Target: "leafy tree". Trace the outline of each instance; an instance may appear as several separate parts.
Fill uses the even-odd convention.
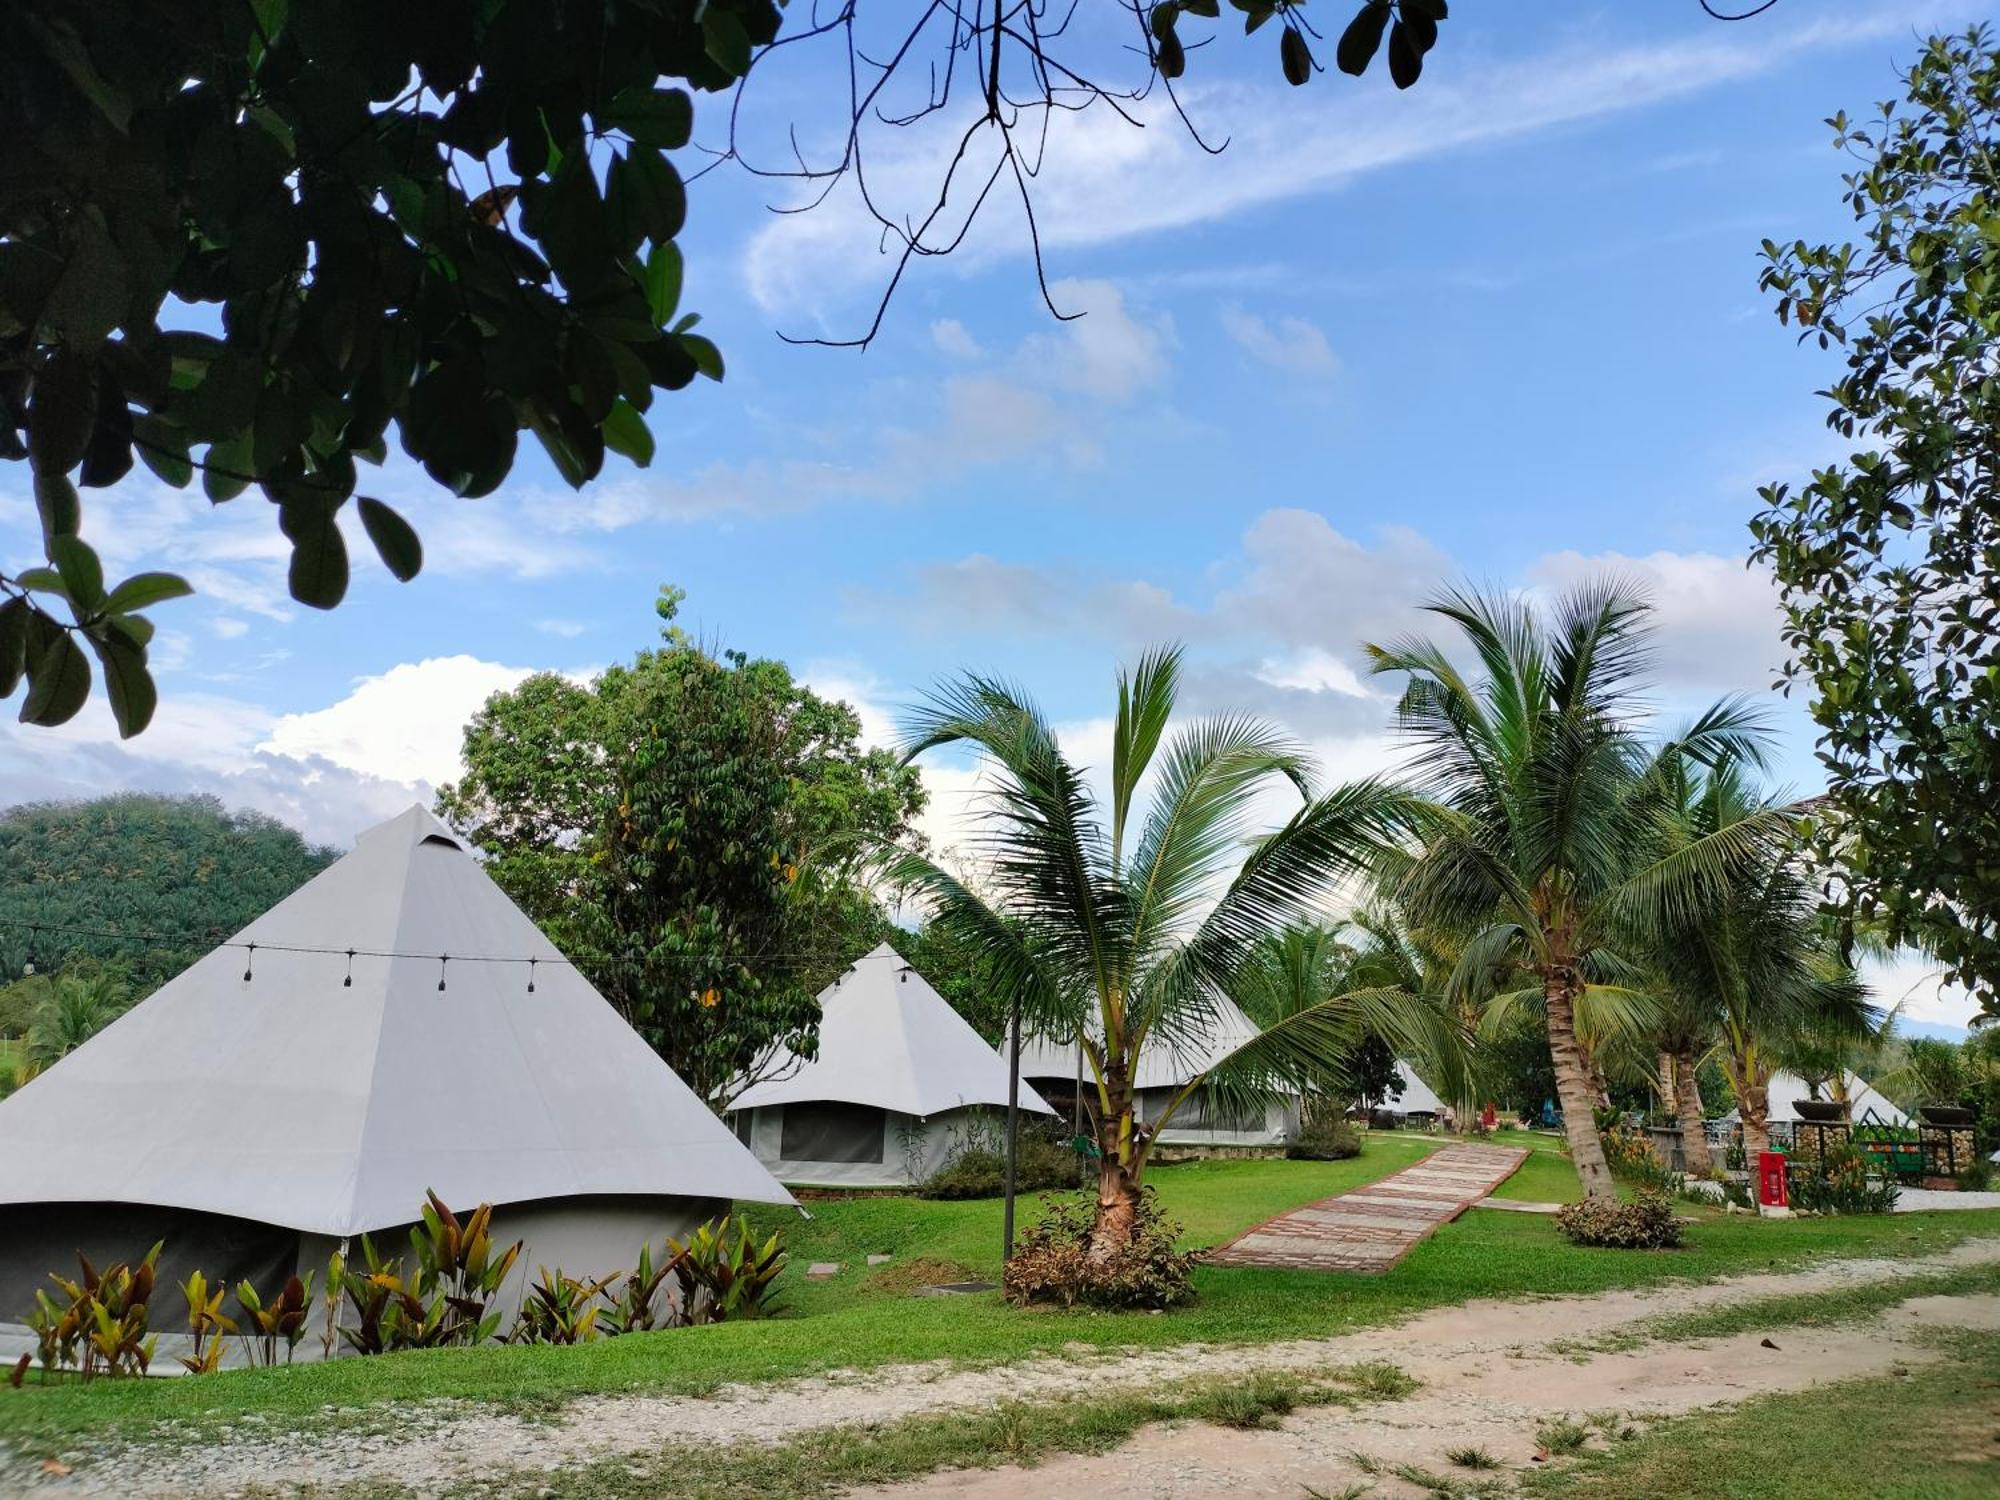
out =
[[[978,749],[991,769],[991,802],[978,843],[984,894],[921,851],[905,850],[887,863],[888,877],[929,902],[933,922],[983,954],[1007,1001],[1019,1000],[1027,1029],[1081,1046],[1094,1088],[1101,1163],[1088,1255],[1105,1259],[1132,1243],[1152,1144],[1187,1101],[1202,1095],[1228,1109],[1342,1087],[1346,1050],[1364,1023],[1396,1032],[1400,998],[1361,994],[1317,1000],[1283,1016],[1175,1092],[1155,1118],[1140,1120],[1134,1086],[1142,1060],[1153,1051],[1207,1036],[1262,945],[1296,921],[1341,877],[1361,874],[1391,831],[1402,799],[1373,781],[1316,794],[1304,754],[1270,727],[1238,716],[1195,722],[1168,740],[1180,675],[1180,652],[1152,652],[1120,679],[1108,807],[1102,807],[1039,709],[1004,684],[973,675],[943,686],[911,721],[908,754],[961,743]],[[1303,803],[1284,824],[1245,846],[1262,792],[1289,783]],[[1150,769],[1156,773],[1150,811],[1134,805]]]
[[[1573,1160],[1587,1196],[1609,1198],[1615,1191],[1592,1114],[1603,1092],[1580,1045],[1593,1028],[1580,1010],[1601,1016],[1597,1030],[1648,1002],[1625,984],[1674,909],[1715,888],[1743,848],[1785,815],[1774,809],[1665,853],[1649,844],[1653,816],[1670,790],[1665,773],[1687,760],[1757,754],[1762,738],[1756,718],[1737,703],[1718,703],[1673,741],[1649,747],[1638,734],[1649,605],[1618,584],[1591,584],[1558,597],[1545,616],[1521,601],[1454,591],[1428,607],[1458,629],[1486,675],[1469,681],[1446,650],[1424,638],[1368,648],[1377,672],[1408,675],[1398,713],[1420,786],[1428,795],[1423,846],[1387,884],[1397,908],[1418,928],[1453,936],[1458,958],[1447,991],[1452,1000],[1493,993],[1501,1012],[1530,1005],[1540,1011]]]
[[[298,832],[261,813],[227,811],[215,797],[127,794],[81,802],[26,804],[0,811],[0,976],[18,977],[30,966],[47,975],[82,957],[123,964],[138,994],[146,994],[297,889],[333,861],[335,850],[308,844]]]
[[[1845,372],[1827,389],[1829,428],[1858,449],[1802,484],[1765,487],[1753,556],[1773,567],[1786,603],[1786,685],[1809,687],[1834,816],[1822,823],[1819,856],[1840,872],[1832,895],[1848,920],[1882,920],[1891,937],[1932,951],[1992,1016],[2000,1016],[2000,740],[2000,591],[2000,505],[1993,478],[2000,465],[2000,328],[1991,311],[2000,258],[1992,228],[2000,218],[2000,176],[1991,151],[2000,131],[2000,52],[1983,26],[1957,38],[1932,38],[1905,78],[1906,100],[1886,102],[1868,124],[1834,115],[1835,144],[1856,160],[1844,197],[1860,230],[1860,244],[1765,243],[1761,282],[1802,337],[1845,352]]]
[[[488,870],[694,1090],[719,1108],[777,1044],[809,1057],[816,1042],[816,993],[877,938],[883,918],[856,872],[874,845],[903,835],[923,803],[919,777],[888,752],[863,750],[855,712],[798,684],[782,663],[701,647],[672,623],[682,595],[666,588],[658,605],[664,644],[584,686],[546,673],[490,700],[465,731],[465,778],[440,792],[438,807],[489,856]]]

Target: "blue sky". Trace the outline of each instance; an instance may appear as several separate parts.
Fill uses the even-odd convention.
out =
[[[1452,580],[1540,590],[1612,566],[1653,586],[1659,604],[1664,714],[1728,691],[1766,691],[1780,656],[1769,580],[1743,565],[1756,487],[1835,456],[1814,393],[1834,367],[1779,328],[1756,289],[1759,240],[1841,235],[1847,224],[1824,116],[1888,97],[1921,29],[1974,19],[1963,6],[1788,0],[1753,22],[1717,24],[1694,1],[1530,7],[1466,1],[1413,91],[1330,73],[1290,90],[1262,36],[1195,54],[1189,110],[1228,150],[1205,157],[1166,119],[1137,132],[1089,117],[1057,134],[1039,197],[1049,273],[1068,324],[1041,308],[1015,213],[994,209],[955,258],[917,266],[868,352],[793,347],[776,335],[855,332],[887,272],[874,235],[841,197],[808,217],[772,216],[783,188],[720,171],[697,184],[688,234],[688,297],[728,359],[728,378],[655,405],[656,462],[570,495],[531,449],[502,493],[478,502],[433,495],[405,464],[363,481],[410,513],[427,539],[426,573],[401,587],[371,563],[330,616],[284,599],[282,537],[254,496],[218,509],[139,477],[87,497],[86,532],[118,563],[179,568],[201,597],[160,611],[163,709],[144,739],[121,748],[99,704],[62,732],[0,728],[0,770],[9,800],[128,787],[195,788],[274,811],[340,843],[451,774],[459,724],[484,695],[536,667],[587,671],[650,643],[657,585],[687,588],[686,622],[724,644],[782,658],[857,703],[875,735],[927,681],[972,665],[1029,683],[1088,755],[1116,661],[1161,638],[1190,643],[1198,708],[1251,708],[1285,721],[1341,774],[1384,762],[1391,685],[1366,680],[1358,645],[1418,627],[1415,603]],[[754,131],[798,115],[809,147],[824,121],[826,53],[748,101]],[[930,180],[932,137],[879,141],[876,183],[906,203]],[[0,475],[0,547],[17,560],[35,546],[23,475]],[[1786,783],[1814,784],[1809,727],[1797,705],[1776,702]],[[938,770],[940,836],[964,793],[949,765]]]

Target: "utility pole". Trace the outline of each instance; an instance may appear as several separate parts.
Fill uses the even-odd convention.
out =
[[[1005,1151],[1003,1229],[1003,1264],[1012,1256],[1014,1244],[1015,1200],[1016,1191],[1020,1070],[1022,1046],[1020,1001],[1017,995],[1010,1005],[1010,1056]]]

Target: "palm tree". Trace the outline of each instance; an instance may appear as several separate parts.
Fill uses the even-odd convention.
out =
[[[1455,967],[1455,957],[1438,943],[1436,935],[1412,928],[1386,909],[1358,912],[1351,924],[1366,937],[1350,968],[1350,981],[1355,987],[1398,990],[1411,997],[1410,1017],[1424,1023],[1424,1034],[1409,1061],[1440,1100],[1451,1106],[1453,1129],[1460,1134],[1469,1131],[1484,1099],[1491,1096],[1490,1070],[1481,1068],[1478,1040],[1484,1016],[1482,1007],[1470,994],[1451,995],[1449,979]]]
[[[23,1081],[45,1070],[82,1044],[129,1009],[132,1002],[130,985],[121,972],[107,969],[57,975],[46,998],[39,1005],[26,1034],[21,1071]]]
[[[1821,914],[1819,896],[1796,825],[1797,809],[1756,792],[1737,761],[1724,757],[1702,774],[1682,778],[1662,825],[1670,852],[1696,848],[1746,830],[1754,831],[1723,879],[1675,914],[1659,931],[1655,958],[1676,1002],[1716,1037],[1718,1057],[1739,1109],[1747,1160],[1769,1147],[1768,1084],[1773,1073],[1806,1036],[1822,1049],[1834,1038],[1863,1041],[1879,1022],[1860,979],[1841,956],[1835,935]]]
[[[1421,637],[1369,649],[1375,672],[1408,674],[1398,713],[1420,786],[1430,799],[1423,848],[1405,861],[1390,885],[1393,898],[1416,926],[1460,935],[1452,994],[1469,994],[1509,973],[1524,988],[1498,997],[1502,1012],[1530,998],[1543,1012],[1567,1138],[1586,1195],[1609,1198],[1615,1193],[1594,1120],[1593,1067],[1580,1044],[1579,1007],[1610,1022],[1646,1007],[1634,960],[1668,913],[1708,890],[1762,826],[1735,830],[1662,854],[1652,828],[1670,768],[1691,760],[1758,756],[1764,735],[1758,716],[1734,700],[1716,704],[1673,741],[1650,747],[1639,737],[1650,605],[1626,584],[1600,581],[1563,594],[1542,614],[1521,601],[1455,590],[1427,607],[1456,626],[1484,670],[1483,680],[1468,680],[1447,650]]]
[[[1155,1118],[1140,1120],[1134,1087],[1142,1059],[1161,1050],[1188,1055],[1210,1036],[1260,946],[1310,910],[1344,878],[1361,875],[1393,833],[1408,800],[1379,782],[1360,782],[1319,795],[1302,750],[1271,727],[1240,715],[1196,721],[1168,739],[1180,675],[1180,650],[1153,651],[1120,677],[1106,807],[1063,751],[1046,717],[1016,688],[970,675],[939,688],[908,725],[907,755],[957,743],[977,747],[988,768],[988,804],[972,854],[981,864],[980,891],[918,850],[899,850],[887,862],[888,877],[930,904],[932,918],[980,956],[1030,1031],[1080,1046],[1091,1075],[1101,1162],[1089,1254],[1103,1259],[1131,1243],[1152,1145],[1180,1109],[1199,1096],[1227,1111],[1339,1088],[1343,1053],[1362,1024],[1393,1035],[1401,1021],[1397,997],[1367,993],[1315,998],[1280,1015],[1175,1091]],[[1272,786],[1289,788],[1300,804],[1282,824],[1254,836],[1254,819]],[[1150,808],[1139,807],[1141,783],[1150,783]]]

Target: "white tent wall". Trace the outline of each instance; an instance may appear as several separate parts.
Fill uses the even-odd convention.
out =
[[[1208,1148],[1273,1148],[1285,1145],[1298,1130],[1300,1111],[1296,1102],[1270,1102],[1252,1111],[1249,1118],[1215,1117],[1198,1098],[1183,1104],[1158,1138],[1162,1145]],[[1152,1120],[1166,1107],[1175,1090],[1165,1088],[1140,1090],[1137,1103],[1141,1120]]]
[[[787,1110],[812,1108],[803,1104],[769,1105],[742,1111],[738,1119],[739,1133],[765,1168],[786,1185],[819,1188],[898,1189],[918,1185],[972,1142],[983,1140],[999,1141],[1005,1119],[989,1108],[978,1107],[945,1111],[925,1118],[881,1109],[881,1159],[877,1161],[830,1161],[788,1158],[783,1151]],[[748,1116],[747,1133],[740,1116]]]

